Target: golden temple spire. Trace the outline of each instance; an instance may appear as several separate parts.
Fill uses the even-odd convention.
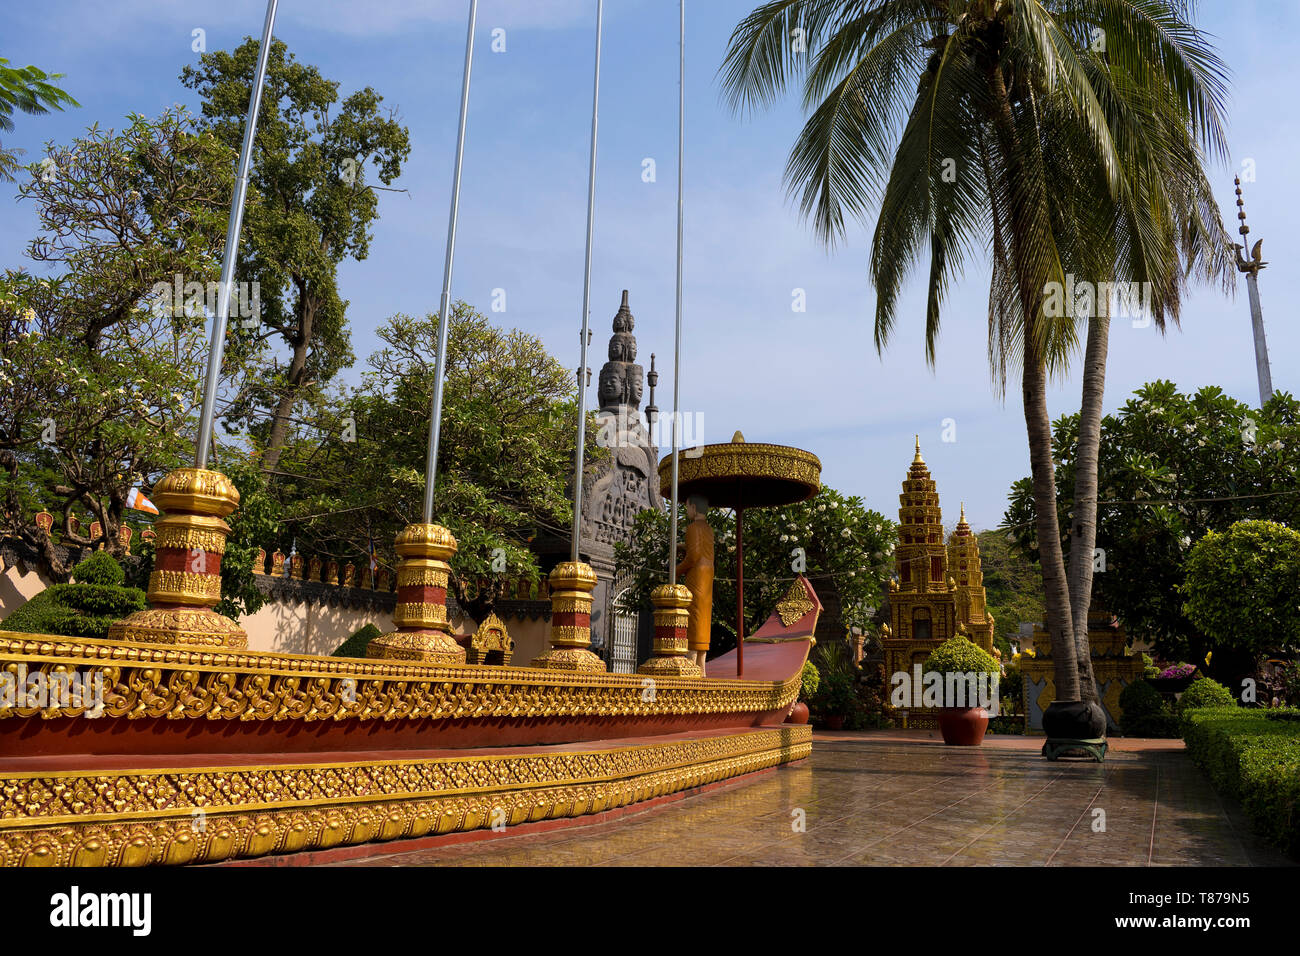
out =
[[[915,436],[915,455],[913,461],[914,464],[919,463],[924,465],[924,460],[921,453],[919,438],[919,434]]]

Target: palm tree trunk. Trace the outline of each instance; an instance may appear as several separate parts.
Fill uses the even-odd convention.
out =
[[[1051,424],[1046,401],[1046,371],[1031,339],[1033,323],[1026,321],[1024,369],[1022,380],[1023,405],[1029,444],[1036,527],[1045,596],[1045,608],[1055,671],[1055,698],[1062,701],[1080,700],[1080,672],[1072,623],[1071,598],[1067,581],[1058,520]]]
[[[1073,518],[1071,524],[1071,542],[1068,574],[1074,642],[1078,664],[1080,687],[1084,700],[1099,701],[1092,671],[1090,645],[1088,637],[1088,614],[1091,603],[1096,537],[1099,450],[1110,319],[1108,315],[1094,315],[1089,322],[1083,374],[1082,399],[1077,447]]]
[[[1080,701],[1078,660],[1071,617],[1071,604],[1057,515],[1057,503],[1050,417],[1046,400],[1046,358],[1040,354],[1036,333],[1043,291],[1031,265],[1018,225],[1033,219],[1032,211],[1011,209],[1010,246],[1024,320],[1024,340],[1022,394],[1030,456],[1032,485],[1047,621],[1055,673],[1055,699],[1061,701]],[[1019,140],[1002,69],[994,59],[989,68],[989,83],[994,105],[993,124],[1013,182],[1021,178]]]

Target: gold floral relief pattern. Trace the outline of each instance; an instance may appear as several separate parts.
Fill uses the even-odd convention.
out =
[[[799,674],[783,682],[669,678],[658,680],[653,700],[643,700],[642,678],[631,674],[573,673],[521,667],[477,666],[291,655],[179,645],[157,646],[116,641],[19,634],[0,631],[0,669],[14,670],[21,663],[31,672],[59,668],[102,674],[105,719],[194,718],[225,720],[478,719],[555,716],[654,716],[768,711],[791,706],[799,690]],[[76,716],[60,709],[0,707],[0,718]]]
[[[267,767],[195,768],[108,773],[0,774],[0,865],[117,866],[194,863],[430,835],[596,813],[807,757],[811,751],[811,730],[805,724],[735,734],[595,751]]]

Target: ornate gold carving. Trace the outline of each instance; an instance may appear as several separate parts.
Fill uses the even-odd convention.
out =
[[[796,579],[778,604],[776,610],[784,626],[789,627],[798,621],[815,608],[814,603],[809,599],[802,580]]]
[[[157,548],[177,548],[187,550],[207,551],[224,554],[229,527],[221,518],[207,515],[169,514],[155,523],[156,535],[155,544]]]
[[[640,716],[733,713],[776,710],[793,704],[799,689],[799,674],[783,682],[742,681],[726,679],[662,678],[651,701],[643,699],[642,677],[634,674],[544,672],[533,668],[455,666],[420,662],[301,656],[213,647],[166,646],[0,632],[0,669],[25,663],[31,671],[61,667],[102,673],[105,719],[190,718],[217,720],[483,719],[552,716]],[[65,714],[0,708],[0,719]]]
[[[448,633],[438,630],[423,629],[392,632],[373,639],[367,645],[366,654],[368,658],[420,661],[453,664],[465,662],[467,652]]]
[[[221,579],[218,573],[196,573],[161,570],[155,570],[150,574],[148,593],[150,603],[214,605],[221,600]]]
[[[439,601],[401,602],[394,607],[393,619],[396,631],[373,639],[367,647],[366,657],[425,661],[433,663],[453,664],[465,662],[465,649],[451,637],[444,599]],[[446,587],[450,570],[447,560],[455,554],[458,542],[446,528],[435,524],[410,524],[395,536],[395,547],[402,560],[397,572],[397,587],[415,584]],[[383,569],[379,573],[378,589],[386,590],[387,574]]]
[[[806,485],[814,492],[820,487],[820,460],[810,452],[786,446],[736,441],[703,446],[698,455],[679,453],[679,484],[683,485],[701,478],[730,477],[738,475],[786,479]],[[671,455],[662,460],[658,468],[661,484],[661,495],[669,498],[671,491]]]
[[[597,581],[595,570],[583,562],[563,562],[555,567],[549,576],[551,590],[552,620],[550,631],[550,649],[531,662],[531,667],[590,673],[606,672],[606,664],[590,649],[590,626],[557,622],[559,614],[590,614],[592,603],[592,592]]]
[[[447,587],[449,582],[449,576],[447,571],[422,567],[410,567],[403,565],[397,569],[397,587],[418,586]]]
[[[654,612],[655,633],[653,639],[653,655],[638,668],[638,673],[654,675],[668,675],[686,677],[700,677],[700,670],[698,664],[684,656],[690,647],[685,632],[689,618],[689,608],[692,598],[691,590],[683,583],[661,585],[654,589],[651,596]]]
[[[108,633],[110,641],[122,641],[161,644],[187,644],[221,648],[238,649],[247,647],[247,634],[236,622],[207,608],[181,608],[149,609],[135,613],[111,626]]]
[[[471,664],[483,664],[487,663],[508,665],[513,654],[514,644],[503,621],[494,613],[490,613],[471,637],[466,648],[466,661]]]
[[[595,751],[434,758],[424,760],[171,769],[106,773],[0,774],[0,865],[111,866],[194,863],[477,829],[501,820],[511,824],[595,813],[804,758],[812,751],[808,725],[786,725],[764,730]]]
[[[219,472],[195,468],[181,468],[172,471],[161,479],[152,492],[152,500],[161,511],[168,512],[187,512],[224,517],[236,509],[240,499],[239,493],[234,484],[224,475]]]

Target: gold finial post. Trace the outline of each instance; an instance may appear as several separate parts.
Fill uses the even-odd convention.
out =
[[[919,463],[923,464],[924,460],[922,456],[919,438],[919,434],[915,436],[915,453],[913,463]]]
[[[179,468],[167,474],[152,490],[152,499],[165,515],[155,523],[157,550],[147,592],[150,608],[133,614],[109,627],[108,639],[155,644],[176,644],[235,649],[247,648],[247,633],[235,622],[212,609],[221,599],[220,566],[230,528],[223,519],[237,508],[240,494],[232,482],[221,473],[201,468]]]

